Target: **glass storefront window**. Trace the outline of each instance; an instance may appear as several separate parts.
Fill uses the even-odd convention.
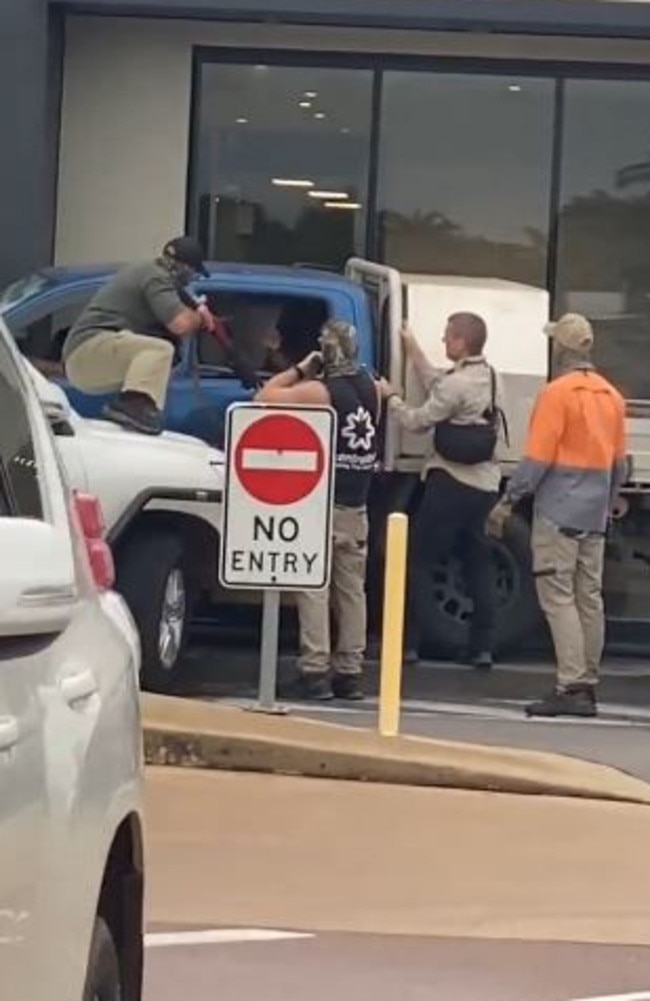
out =
[[[193,171],[191,222],[212,259],[270,263],[309,263],[340,267],[350,255],[365,251],[373,72],[359,69],[205,63],[201,66]]]
[[[592,319],[596,330],[595,358],[598,365],[630,399],[650,400],[650,82],[571,80],[566,85],[557,279],[557,313],[569,310],[585,313]]]
[[[555,86],[552,80],[471,75],[387,71],[384,75],[378,201],[381,258],[404,271],[504,278],[541,286],[546,285],[546,270]]]

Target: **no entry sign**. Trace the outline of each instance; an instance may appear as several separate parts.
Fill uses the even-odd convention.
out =
[[[266,504],[277,505],[295,504],[307,498],[321,483],[325,470],[325,451],[319,435],[303,416],[285,412],[265,415],[245,429],[237,443],[234,458],[236,475],[245,491],[254,499]]]
[[[260,404],[236,404],[228,410],[226,434],[227,463],[220,565],[220,581],[227,588],[294,590],[322,589],[329,584],[333,493],[333,468],[336,419],[334,411],[327,407],[279,407]]]

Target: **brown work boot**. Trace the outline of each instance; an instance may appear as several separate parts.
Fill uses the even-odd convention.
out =
[[[107,419],[127,429],[150,435],[161,435],[163,428],[162,415],[151,398],[147,394],[131,391],[126,391],[121,393],[117,399],[109,403],[104,407],[103,414]]]

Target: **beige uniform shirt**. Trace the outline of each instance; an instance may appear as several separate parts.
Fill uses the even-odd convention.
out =
[[[391,397],[389,401],[389,411],[404,429],[413,432],[428,433],[432,438],[434,425],[450,419],[459,424],[482,423],[484,412],[492,406],[492,390],[490,368],[484,356],[475,356],[459,361],[451,370],[441,370],[428,365],[426,371],[418,367],[418,374],[428,395],[424,404],[419,407],[411,407],[398,397]],[[498,491],[501,477],[499,455],[504,443],[504,429],[501,425],[499,436],[500,442],[491,460],[471,466],[450,462],[434,452],[426,467],[425,472],[434,469],[443,469],[462,484],[478,489],[493,492]],[[496,406],[504,411],[504,399],[501,381],[497,373],[496,386]]]

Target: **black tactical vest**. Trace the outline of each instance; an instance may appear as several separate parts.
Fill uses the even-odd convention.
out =
[[[324,383],[330,395],[332,405],[336,412],[338,423],[335,472],[335,503],[344,507],[361,507],[366,504],[372,476],[377,460],[378,397],[374,381],[368,373],[361,371],[356,374],[326,377]]]

